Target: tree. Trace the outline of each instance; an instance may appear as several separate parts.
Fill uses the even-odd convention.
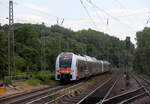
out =
[[[69,29],[56,25],[50,26],[52,27],[47,27],[42,25],[32,24],[16,24],[14,25],[15,29],[14,33],[15,35],[16,55],[16,66],[17,70],[24,72],[28,70],[33,72],[34,71],[36,72],[41,70],[40,65],[41,67],[41,60],[40,56],[41,50],[41,40],[40,42],[41,36],[41,32],[44,31],[44,33],[46,41],[46,69],[49,70],[53,71],[55,66],[55,61],[58,54],[62,52],[71,52],[82,55],[88,55],[96,58],[100,60],[108,60],[113,65],[119,67],[119,65],[124,65],[124,56],[126,48],[125,47],[125,41],[122,41],[115,37],[107,35],[102,32],[99,32],[91,29],[85,30],[83,30],[75,32]],[[0,30],[0,65],[3,66],[3,64],[7,59],[7,39],[8,25],[4,25]],[[134,51],[134,47],[132,43],[131,42],[132,47],[130,49]],[[132,56],[132,53],[129,54]]]
[[[134,70],[138,72],[143,73],[150,75],[150,53],[149,55],[150,51],[150,40],[149,42],[150,38],[150,28],[144,28],[144,30],[139,32],[138,31],[136,35],[137,39],[136,37],[137,41],[137,47],[135,53],[134,66]]]

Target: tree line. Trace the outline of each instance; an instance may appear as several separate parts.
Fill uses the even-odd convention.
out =
[[[136,37],[137,42],[137,46],[135,52],[134,56],[135,55],[133,66],[134,70],[138,72],[139,73],[141,73],[146,74],[150,76],[150,28],[146,27],[145,26],[144,30],[137,32]]]
[[[71,52],[82,55],[86,55],[90,56],[95,57],[100,60],[107,60],[115,67],[122,67],[126,65],[125,58],[128,53],[129,59],[133,60],[134,49],[134,45],[130,42],[130,51],[127,51],[126,45],[126,41],[115,37],[108,34],[90,29],[86,30],[81,30],[76,32],[70,29],[69,29],[56,25],[49,27],[43,25],[35,24],[20,24],[16,23],[18,24],[14,24],[15,44],[15,50],[16,70],[20,72],[36,72],[41,70],[41,34],[44,34],[45,44],[46,59],[46,63],[45,65],[47,70],[49,70],[54,71],[55,61],[56,58],[59,53],[64,52]],[[8,60],[7,56],[8,40],[7,42],[8,34],[8,25],[7,25],[0,26],[0,79],[4,76],[8,75],[8,67],[6,63]],[[138,54],[138,52],[142,47],[140,49],[141,42],[140,35],[136,35],[138,36],[137,40],[139,41],[138,46],[136,53],[136,55],[139,59]],[[145,30],[146,34],[148,30]],[[145,51],[147,52],[147,46]],[[147,42],[143,44],[148,44]],[[142,33],[137,33],[140,34]]]

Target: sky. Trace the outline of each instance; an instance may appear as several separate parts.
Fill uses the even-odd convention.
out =
[[[117,37],[123,40],[127,37],[125,36],[130,36],[133,43],[136,43],[136,33],[137,31],[141,31],[145,26],[150,27],[150,21],[148,24],[147,22],[150,17],[150,0],[13,0],[14,2],[14,22],[17,23],[27,23],[40,24],[44,21],[45,25],[50,26],[56,24],[58,18],[58,24],[62,26],[73,30],[76,31],[84,29],[88,29],[90,28],[101,32],[108,33],[109,35]],[[3,24],[8,24],[8,20],[6,19],[8,16],[8,7],[9,0],[0,0],[0,23]]]

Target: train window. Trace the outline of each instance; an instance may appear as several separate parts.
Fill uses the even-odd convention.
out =
[[[62,54],[64,55],[60,56],[59,62],[59,66],[62,67],[71,67],[72,59],[72,54]]]
[[[79,68],[77,69],[81,72],[84,72],[85,68],[85,62],[81,60],[79,60],[78,63],[77,67]]]

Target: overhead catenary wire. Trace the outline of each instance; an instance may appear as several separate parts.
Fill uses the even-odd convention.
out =
[[[64,22],[64,20],[84,20],[88,18],[77,18],[63,17],[57,16],[53,14],[46,12],[41,12],[42,14],[52,17],[56,19],[58,18],[63,21],[60,23],[63,24]],[[93,25],[96,27],[97,27],[97,26],[95,22],[88,11],[86,7],[81,0],[83,6],[85,9],[87,13],[90,18],[90,20],[91,20]],[[25,17],[28,19],[18,18],[19,17],[15,18],[16,20],[22,22],[20,21],[25,22],[30,22],[30,18]],[[21,6],[25,7],[26,6],[22,4],[17,2],[15,2],[13,3],[17,6],[21,5]],[[10,7],[6,7],[4,4],[3,7],[4,5],[7,9],[8,8]],[[34,22],[38,23],[35,21],[34,21]],[[41,23],[39,22],[38,22],[39,24]],[[4,1],[3,3],[5,3]],[[42,20],[41,22],[43,22]],[[45,20],[45,22],[46,22],[46,21]]]
[[[119,4],[122,9],[122,6],[125,10],[126,9],[128,8],[124,5],[118,0],[113,0],[118,3],[118,6]]]
[[[126,25],[129,29],[131,29],[135,31],[136,30],[132,29],[134,28],[129,25],[121,21],[121,20],[107,12],[103,9],[98,6],[91,1],[87,0],[87,2],[93,6],[101,11],[112,18],[113,19],[117,21],[122,24]]]
[[[109,24],[109,19],[108,18],[104,19],[107,21],[105,22],[104,20],[104,24],[106,24],[106,28],[105,28],[104,32],[107,32]],[[91,6],[95,9],[96,13],[95,11],[97,17],[98,17],[99,22],[100,21],[100,17],[101,18],[99,14],[97,12],[97,8],[93,5]],[[86,1],[91,3],[91,0],[86,0]]]
[[[82,0],[80,0],[81,5],[82,5],[90,19],[95,27],[97,28],[97,26],[91,16],[88,10],[84,4]]]
[[[101,8],[102,10],[100,10],[106,14],[111,17],[109,20],[111,20],[111,19],[111,18],[117,21],[121,23],[122,24],[128,25],[126,26],[131,29],[133,28],[133,27],[126,23],[122,21],[119,21],[121,20],[117,18],[119,17],[115,17],[108,12]],[[70,20],[77,20],[86,19],[84,18],[71,18],[67,17],[63,18],[63,17],[56,16],[50,13],[46,12],[44,14],[48,16],[54,17],[56,19],[58,17],[60,18],[58,19],[63,19],[61,20],[65,19],[65,21]],[[85,6],[85,9],[88,15],[89,14],[88,16],[90,17],[90,21],[91,20],[93,25],[97,28],[96,22],[95,21],[91,15],[90,14],[84,2],[82,1],[84,0],[80,0],[81,3],[84,8]],[[86,0],[91,4],[93,4],[92,0]],[[100,9],[100,7],[95,6],[95,5],[94,3],[93,8],[97,8],[98,9],[99,8]],[[24,4],[18,3],[15,5],[22,5]],[[99,17],[97,11],[96,14],[98,17],[99,19],[100,15]],[[25,19],[24,21],[26,21]]]
[[[125,6],[118,0],[113,0],[116,1],[120,6],[121,7],[125,9],[123,10],[127,10],[126,6]],[[137,13],[135,14],[134,14],[130,15],[132,14],[128,15],[120,16],[121,17],[125,17],[135,15],[137,15]],[[145,26],[146,25],[147,26],[149,22],[150,17],[146,22]],[[145,12],[142,13],[148,13],[149,11]],[[142,14],[140,13],[139,13],[140,15]]]
[[[99,22],[100,20],[100,19],[104,19],[107,20],[109,18],[102,18],[97,11],[97,8],[96,7],[92,5],[92,6],[96,12],[95,12],[97,17],[98,17]],[[87,0],[87,2],[91,2],[91,0]],[[104,22],[104,25],[106,22],[105,21],[100,21],[102,22]],[[107,25],[109,24],[106,24],[106,26]]]
[[[39,12],[42,13],[44,15],[48,16],[49,17],[53,17],[51,18],[55,19],[59,18],[60,22],[61,20],[60,25],[63,25],[64,24],[64,20],[68,20],[66,21],[72,20],[70,21],[74,20],[72,21],[84,20],[88,18],[79,18],[67,17],[63,17],[57,16],[51,13],[47,12]],[[42,22],[44,22],[42,21],[38,21],[38,22],[31,19],[32,18],[25,17],[24,19],[20,17],[21,18],[17,17],[14,19],[19,22],[20,20],[20,22],[24,22],[28,23],[32,21],[31,20],[35,23],[40,24]],[[17,2],[13,3],[17,6],[16,7],[20,5],[22,6],[20,7],[27,7],[25,5]],[[6,6],[5,5],[5,2],[2,2],[3,5],[4,3],[4,5],[1,6],[3,6],[6,8],[10,8]],[[45,22],[47,22],[49,21],[44,21],[47,25],[47,23]],[[48,23],[50,25],[52,24]],[[2,20],[1,18],[0,20]]]
[[[119,0],[114,0],[116,3],[117,1],[117,4],[122,8],[120,9],[124,9],[123,12],[124,13],[125,13],[126,15],[125,10],[127,11],[127,7],[122,4]]]
[[[118,0],[113,0],[115,1],[121,6],[119,7],[123,7],[126,11],[127,10],[126,6],[125,6]],[[121,16],[118,17],[125,17],[130,16],[137,15],[137,13],[133,14]],[[146,11],[142,13],[139,13],[139,15],[144,14],[150,13],[148,12],[150,11]],[[146,22],[145,27],[149,24],[150,18],[148,18],[148,20]]]
[[[58,18],[63,20],[64,18],[63,17],[59,17],[47,12],[40,12],[43,14],[54,18]],[[21,5],[23,7],[27,7],[25,5],[17,2],[14,2],[14,5],[18,6]],[[2,5],[3,7],[8,9],[10,7],[4,6],[8,4],[5,4],[5,2],[2,2],[0,3],[4,5]],[[30,21],[23,19],[19,19],[19,21],[23,21],[28,22]],[[42,20],[41,22],[43,22]],[[38,12],[39,12],[39,11],[38,10]],[[18,19],[18,18],[17,17],[17,19]],[[28,19],[29,19],[29,18],[28,17]]]

